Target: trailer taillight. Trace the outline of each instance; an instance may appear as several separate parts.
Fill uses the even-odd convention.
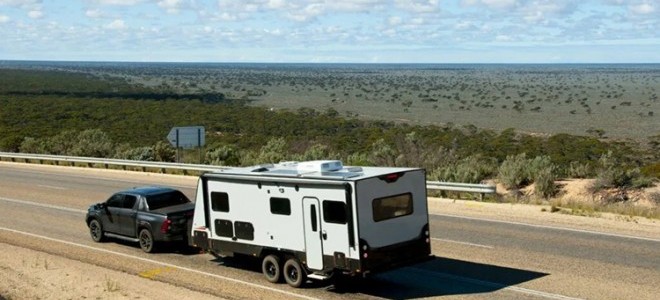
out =
[[[368,255],[370,248],[368,244],[367,244],[365,240],[361,239],[360,241],[362,257],[366,259],[367,257],[368,259],[369,253]]]
[[[160,230],[163,233],[167,233],[171,228],[172,221],[170,219],[166,219],[162,224]]]
[[[384,181],[388,183],[391,183],[396,181],[406,173],[402,172],[396,172],[398,173],[394,173],[383,175],[378,177],[379,179]]]

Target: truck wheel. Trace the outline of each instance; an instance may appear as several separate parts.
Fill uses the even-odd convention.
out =
[[[278,256],[271,254],[263,258],[262,265],[262,271],[268,281],[272,283],[276,283],[280,281],[281,277],[280,260]]]
[[[306,279],[306,274],[299,261],[295,258],[289,258],[285,263],[283,268],[283,272],[285,280],[289,285],[295,288],[299,288],[305,283]]]
[[[94,219],[89,223],[89,225],[90,235],[94,242],[102,242],[106,239],[105,238],[102,225],[101,224],[98,220]]]
[[[138,236],[140,248],[145,252],[148,253],[153,253],[155,250],[155,245],[152,234],[151,233],[148,229],[141,229]]]

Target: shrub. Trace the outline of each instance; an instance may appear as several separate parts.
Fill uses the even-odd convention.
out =
[[[566,175],[568,175],[568,177],[575,178],[588,178],[593,176],[594,174],[593,167],[592,167],[587,163],[581,163],[577,161],[572,161],[569,165]]]
[[[26,137],[21,143],[19,148],[20,152],[27,153],[43,154],[48,152],[45,145],[44,140],[38,140],[34,138],[30,137]]]
[[[636,188],[637,189],[650,187],[654,185],[654,179],[650,177],[640,175],[632,178],[631,184],[632,188]]]
[[[528,183],[528,171],[526,170],[528,162],[526,158],[526,154],[524,153],[517,155],[510,155],[503,161],[498,170],[498,178],[500,182],[507,188],[518,188]]]
[[[484,157],[477,155],[468,157],[456,162],[449,163],[444,166],[437,168],[431,172],[430,177],[436,180],[443,181],[470,183],[479,183],[493,175],[497,169],[496,159]]]
[[[371,164],[367,155],[368,154],[362,153],[354,153],[349,155],[348,155],[345,160],[345,164],[347,165],[356,166],[367,166]]]
[[[556,188],[555,181],[556,177],[555,172],[555,166],[549,166],[539,170],[535,174],[534,181],[535,185],[534,187],[536,195],[546,198],[553,196],[556,192]]]
[[[240,153],[234,148],[230,146],[225,145],[206,152],[205,158],[205,162],[212,165],[231,166],[238,166],[240,162]]]
[[[384,139],[380,139],[371,145],[372,151],[369,156],[369,160],[373,165],[382,166],[395,166],[396,160],[398,154],[396,150],[386,143]]]
[[[660,162],[656,162],[645,166],[641,168],[641,174],[645,176],[659,178],[660,180]]]
[[[131,148],[123,150],[115,154],[115,158],[132,160],[147,161],[153,161],[155,160],[153,148],[151,147],[139,147],[137,148]]]
[[[174,162],[176,159],[176,150],[168,143],[162,141],[158,141],[153,147],[154,155],[154,159],[157,161],[170,162]]]
[[[77,136],[74,143],[67,155],[93,157],[110,157],[114,150],[114,143],[106,133],[98,129],[88,129],[80,132]]]

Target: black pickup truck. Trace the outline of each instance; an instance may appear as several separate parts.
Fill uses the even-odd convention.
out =
[[[142,250],[149,253],[155,251],[158,242],[166,242],[177,241],[186,242],[190,231],[190,225],[194,210],[194,204],[181,192],[175,189],[163,187],[140,187],[115,193],[107,201],[89,206],[86,218],[86,222],[89,228],[92,239],[96,242],[102,242],[108,237],[117,238],[134,242],[138,242]]]

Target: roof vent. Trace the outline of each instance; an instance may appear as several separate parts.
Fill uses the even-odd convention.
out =
[[[342,162],[338,160],[322,160],[318,161],[314,161],[302,162],[297,165],[297,171],[301,173],[314,172],[329,172],[341,170],[343,166]]]

